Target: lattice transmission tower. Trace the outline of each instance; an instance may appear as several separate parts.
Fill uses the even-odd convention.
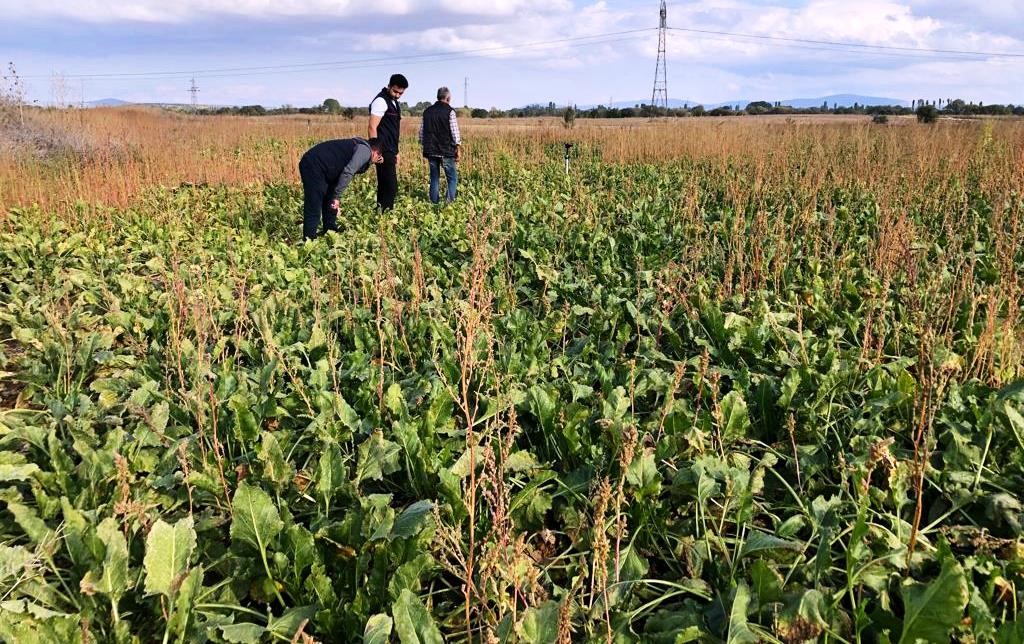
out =
[[[668,108],[668,102],[666,60],[666,46],[667,12],[666,4],[665,0],[661,0],[660,5],[659,39],[658,52],[651,102],[653,106]]]
[[[197,85],[194,76],[191,80],[191,85],[188,91],[191,95],[191,107],[193,111],[196,111],[198,107],[198,98],[199,88]]]

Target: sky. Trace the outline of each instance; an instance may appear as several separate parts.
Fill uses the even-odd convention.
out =
[[[330,96],[346,105],[365,106],[393,72],[404,73],[410,81],[406,101],[432,101],[439,85],[451,87],[454,104],[505,108],[549,101],[582,105],[645,99],[651,97],[658,43],[658,0],[162,0],[37,2],[0,0],[0,51],[24,83],[30,101],[75,103],[110,97],[139,102],[189,103],[191,78],[195,78],[201,105],[317,105]],[[667,3],[667,85],[670,98],[709,103],[737,100],[779,100],[851,93],[907,100],[960,98],[988,103],[1024,103],[1024,0],[990,0],[973,4],[958,0],[678,0]]]

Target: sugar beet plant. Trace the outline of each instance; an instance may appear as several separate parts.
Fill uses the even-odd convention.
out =
[[[830,171],[853,158],[827,159],[808,137],[777,158],[608,164],[584,145],[568,179],[555,156],[533,165],[484,149],[486,173],[466,172],[459,203],[436,210],[414,193],[386,216],[366,213],[373,182],[360,182],[345,196],[342,233],[301,246],[297,241],[298,186],[158,189],[126,211],[84,206],[63,216],[28,208],[9,211],[0,246],[0,409],[0,639],[10,642],[300,642],[1004,642],[1023,642],[1024,376],[1021,312],[1024,260],[1024,203],[1010,145],[988,133],[957,172],[941,168],[880,180]]]

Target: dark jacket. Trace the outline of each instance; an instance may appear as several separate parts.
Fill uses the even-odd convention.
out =
[[[356,174],[364,173],[371,163],[372,155],[370,147],[365,139],[357,137],[355,138],[324,141],[312,147],[305,153],[300,161],[300,172],[304,166],[308,169],[316,169],[320,171],[329,186],[334,186],[333,198],[338,198]]]
[[[450,158],[456,156],[457,148],[451,128],[451,115],[454,110],[447,102],[437,101],[425,110],[422,117],[423,121],[423,132],[422,139],[424,157],[441,157]]]
[[[401,113],[401,108],[397,100],[393,98],[385,86],[374,98],[380,97],[384,99],[387,105],[387,110],[377,128],[377,137],[381,144],[382,151],[386,153],[397,154],[399,150],[399,144]]]

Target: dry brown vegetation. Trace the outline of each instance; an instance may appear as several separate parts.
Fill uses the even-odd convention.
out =
[[[811,192],[825,180],[855,180],[883,193],[894,178],[917,180],[922,186],[940,176],[964,176],[977,169],[983,182],[1020,186],[1024,172],[1024,121],[945,121],[932,126],[919,126],[908,117],[884,126],[872,125],[867,117],[766,117],[679,119],[578,120],[570,131],[556,118],[478,120],[464,118],[461,125],[467,140],[465,170],[494,171],[506,153],[526,161],[543,157],[541,145],[573,140],[610,162],[640,160],[663,161],[680,157],[749,164],[754,182],[793,175],[793,158],[800,159],[799,179]],[[365,119],[324,116],[196,116],[148,108],[132,107],[83,110],[28,110],[23,123],[8,126],[0,137],[0,208],[37,203],[63,210],[77,202],[125,206],[149,187],[196,183],[246,185],[268,182],[297,182],[297,160],[310,145],[323,139],[365,135]],[[409,117],[403,121],[407,159],[416,160],[415,136],[420,120]],[[980,148],[985,148],[984,167],[976,168]]]

